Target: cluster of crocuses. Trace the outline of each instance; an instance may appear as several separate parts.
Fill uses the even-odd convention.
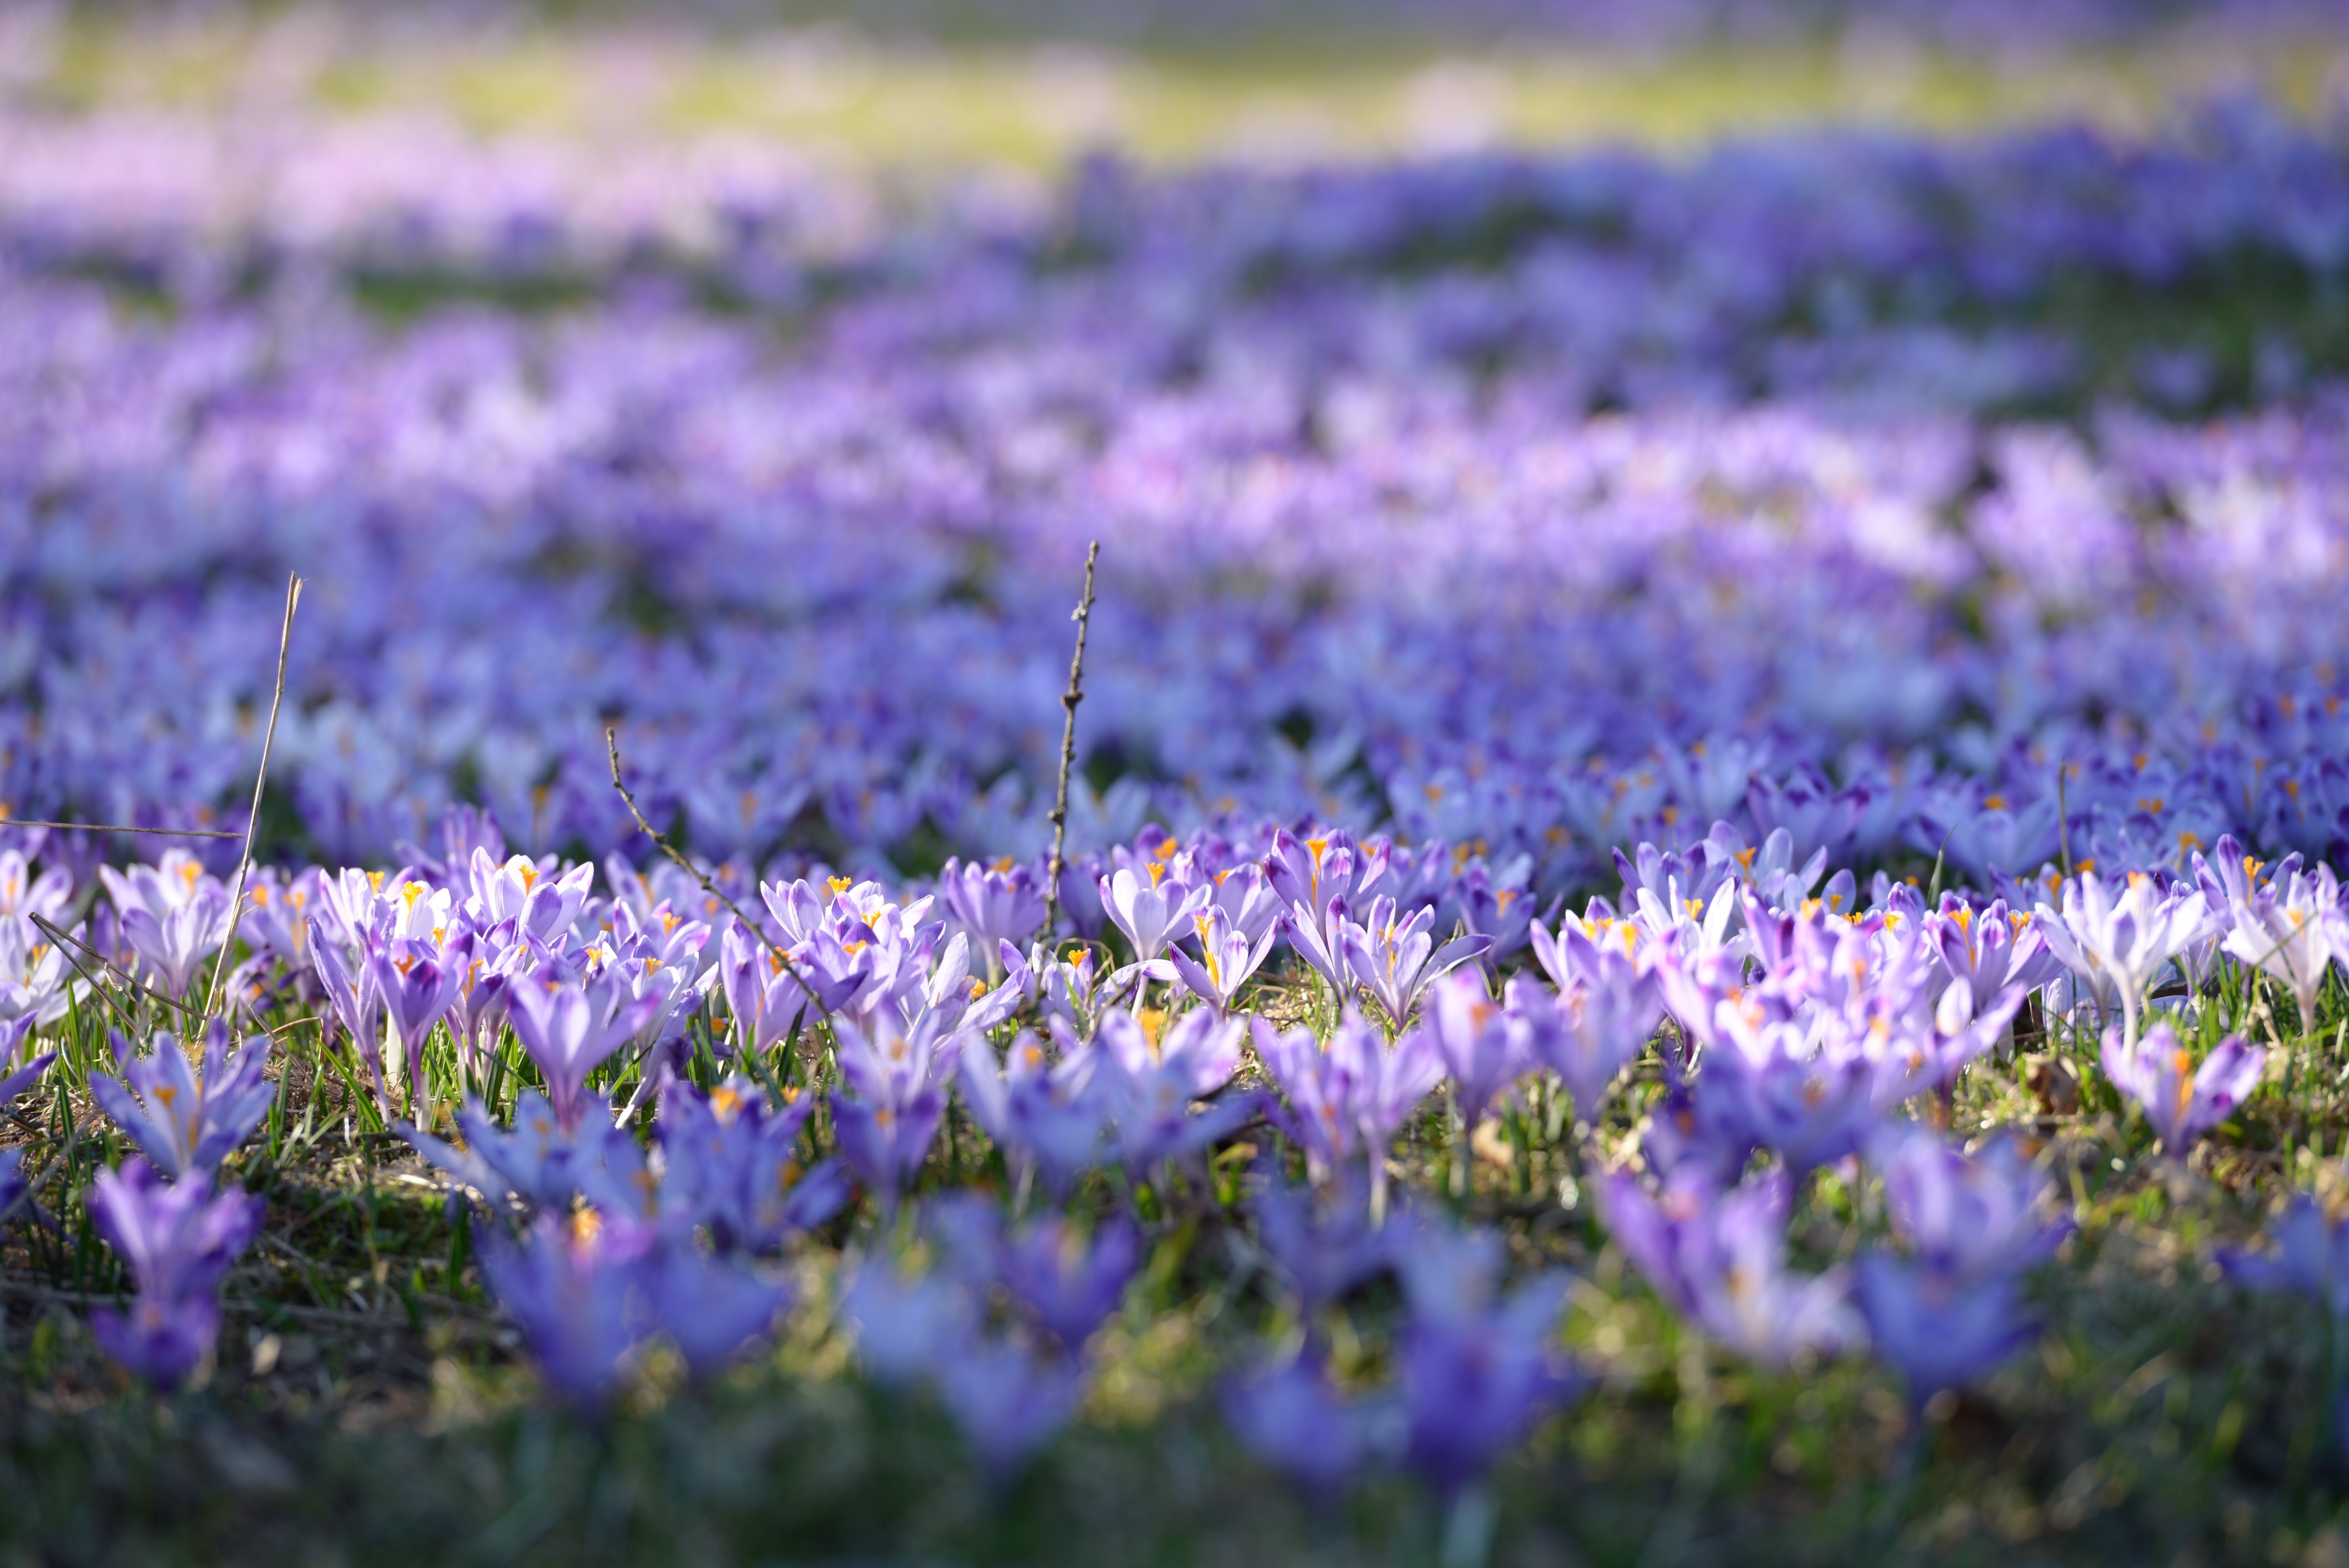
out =
[[[203,1029],[200,1078],[184,1042],[169,1032],[157,1032],[142,1052],[118,1032],[113,1038],[119,1077],[95,1071],[88,1078],[90,1096],[143,1154],[98,1171],[86,1197],[92,1221],[127,1269],[134,1288],[126,1310],[103,1305],[93,1310],[91,1326],[107,1353],[129,1370],[163,1388],[185,1382],[212,1349],[221,1323],[220,1286],[228,1268],[256,1236],[264,1217],[264,1201],[219,1181],[222,1163],[259,1126],[277,1091],[264,1078],[270,1045],[265,1036],[236,1043],[227,1021],[215,1019]]]
[[[933,892],[861,882],[766,882],[743,920],[679,872],[559,865],[506,854],[493,819],[460,810],[444,822],[440,851],[393,876],[315,872],[260,878],[227,997],[235,1019],[304,998],[326,1014],[382,1112],[478,1206],[483,1274],[551,1386],[592,1410],[664,1346],[705,1377],[763,1339],[795,1301],[792,1251],[851,1237],[838,1310],[874,1377],[930,1384],[996,1473],[1008,1475],[1075,1412],[1100,1326],[1118,1315],[1144,1241],[1131,1197],[1211,1193],[1210,1156],[1244,1135],[1294,1149],[1305,1189],[1275,1170],[1232,1216],[1295,1311],[1296,1334],[1231,1376],[1221,1407],[1247,1446],[1324,1494],[1372,1464],[1397,1463],[1455,1499],[1533,1422],[1576,1394],[1583,1376],[1557,1345],[1558,1280],[1506,1281],[1498,1241],[1441,1219],[1426,1194],[1387,1190],[1398,1137],[1462,1148],[1489,1112],[1538,1116],[1581,1137],[1615,1118],[1628,1072],[1661,1079],[1632,1140],[1588,1143],[1607,1232],[1665,1305],[1727,1351],[1773,1367],[1872,1347],[1921,1404],[1993,1368],[2033,1334],[2023,1279],[2062,1239],[2047,1175],[2001,1138],[1967,1150],[1910,1116],[2005,1047],[2027,1002],[2051,1031],[2101,1038],[2105,1074],[2177,1159],[2257,1094],[2266,1053],[2218,1033],[2229,988],[2271,988],[2270,1013],[2305,1033],[2349,938],[2349,916],[2328,867],[2261,862],[2223,837],[2178,876],[2062,877],[2027,909],[1986,893],[1942,894],[1795,857],[1787,830],[1747,847],[1725,822],[1685,852],[1643,844],[1619,860],[1620,892],[1574,914],[1449,873],[1451,856],[1328,831],[1138,836],[1092,889],[1111,943],[1048,939],[1032,867],[952,864]],[[91,1079],[93,1094],[146,1157],[104,1175],[88,1201],[137,1287],[129,1313],[99,1315],[100,1339],[125,1365],[164,1386],[186,1379],[217,1333],[220,1282],[259,1216],[217,1173],[268,1109],[265,1039],[234,1047],[225,1020],[206,1034],[202,1078],[168,1034]],[[171,854],[99,883],[150,918],[88,919],[94,950],[152,986],[206,991],[171,917],[214,903],[209,872]],[[1798,1194],[1823,1173],[1882,1183],[1892,1234],[1847,1264],[1806,1273],[1786,1233]],[[1371,1387],[1333,1353],[1330,1315],[1384,1272],[1403,1285],[1392,1385]],[[2230,1263],[2245,1280],[2321,1291],[2335,1233],[2304,1206],[2284,1222],[2281,1260]],[[89,891],[16,860],[0,870],[61,918]],[[1275,1026],[1252,978],[1302,991],[1308,1024]],[[992,1152],[939,1136],[956,1095]],[[997,1155],[1007,1187],[958,1191]],[[501,1116],[500,1080],[534,1078]],[[0,1089],[39,1080],[44,1055]]]
[[[2171,870],[2228,830],[2265,856],[2328,854],[2343,837],[2345,636],[2327,590],[2349,558],[2349,447],[2332,341],[2287,316],[2247,362],[2225,341],[2132,388],[2035,314],[2059,278],[2090,275],[2187,320],[2170,288],[2231,287],[2212,270],[2261,256],[2280,314],[2337,274],[2349,195],[2339,136],[2238,108],[2147,146],[2038,131],[1955,148],[1853,134],[1735,145],[1683,165],[1619,157],[1498,158],[1294,174],[1083,172],[1048,211],[1002,222],[946,220],[918,252],[833,273],[785,349],[753,323],[656,287],[555,313],[428,308],[393,327],[340,297],[345,253],[255,223],[289,275],[162,313],[124,308],[88,272],[246,275],[187,217],[131,201],[136,238],[47,244],[138,155],[60,136],[0,165],[47,191],[0,232],[0,797],[17,816],[220,826],[242,820],[287,568],[309,581],[273,765],[279,853],[396,865],[456,798],[492,805],[516,848],[605,856],[635,830],[610,789],[600,720],[614,717],[647,812],[753,880],[794,880],[814,862],[891,882],[942,855],[1038,857],[1048,843],[1069,624],[1088,538],[1103,542],[1070,837],[1095,855],[1156,820],[1183,834],[1272,817],[1484,846],[1547,899],[1600,885],[1616,845],[1681,847],[1719,818],[1851,865],[1940,853],[1980,887],[2069,854],[2103,872]],[[2002,408],[2095,393],[2097,411],[2072,427],[2010,422]]]

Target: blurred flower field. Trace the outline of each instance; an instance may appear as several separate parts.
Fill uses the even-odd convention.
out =
[[[2348,1557],[2349,1043],[2349,28],[2317,6],[1612,5],[1053,6],[817,14],[34,10],[0,19],[0,1522],[27,1562],[2105,1562],[2332,1563]]]

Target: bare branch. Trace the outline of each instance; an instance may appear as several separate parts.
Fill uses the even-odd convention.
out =
[[[1075,717],[1081,699],[1081,676],[1091,611],[1093,604],[1095,567],[1100,547],[1097,539],[1089,545],[1081,600],[1072,617],[1078,625],[1068,687],[1061,700],[1065,712],[1063,738],[1059,766],[1055,806],[1050,819],[1053,827],[1052,847],[1047,869],[1043,938],[1048,946],[1051,944],[1058,904],[1059,882],[1064,869],[1065,826],[1070,777],[1073,764]]]
[[[808,1003],[823,1017],[831,1014],[790,954],[770,936],[761,923],[750,919],[716,883],[648,822],[623,779],[616,727],[606,726],[606,738],[612,781],[637,826],[670,861],[695,879],[707,893],[725,907],[745,929],[757,936],[780,967],[799,985]],[[746,1047],[738,1043],[738,1052],[741,1059],[757,1070],[754,1056]]]
[[[291,629],[304,582],[296,574],[289,573],[274,694],[239,864],[233,892],[229,926],[218,955],[203,1013],[208,1019],[217,1012],[225,974],[241,924],[244,892],[251,867],[254,836],[257,827],[272,747],[285,690]]]
[[[98,982],[87,973],[66,949],[67,944],[77,947],[118,977],[128,986],[154,1001],[195,1017],[200,1024],[204,1020],[201,1012],[186,1002],[171,997],[147,985],[116,962],[86,942],[67,933],[38,913],[28,916],[42,932],[59,945],[60,951],[95,987]]]
[[[16,819],[0,814],[0,828],[35,828],[75,831],[141,834],[195,838],[236,839],[242,835],[233,831],[147,827],[115,824],[97,824]]]

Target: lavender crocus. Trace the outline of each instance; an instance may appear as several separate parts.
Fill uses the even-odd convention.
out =
[[[2012,1275],[2050,1257],[2072,1228],[2069,1220],[2049,1218],[2055,1186],[2048,1173],[2031,1165],[2010,1137],[1996,1135],[1970,1154],[1924,1127],[1910,1125],[1871,1146],[1871,1158],[1882,1168],[1887,1206],[1895,1228],[1922,1264],[1952,1278],[1966,1280]]]
[[[1371,900],[1366,922],[1341,921],[1339,934],[1352,983],[1368,988],[1398,1029],[1408,1021],[1426,988],[1453,969],[1482,954],[1491,944],[1492,938],[1475,934],[1463,934],[1437,946],[1430,932],[1435,911],[1425,907],[1407,915],[1401,913],[1392,899],[1382,896]]]
[[[1717,1046],[1706,1057],[1695,1098],[1699,1119],[1723,1118],[1741,1136],[1780,1153],[1796,1176],[1857,1150],[1877,1122],[1877,1075],[1870,1061],[1859,1055],[1821,1051],[1806,1024],[1768,1018],[1757,1005],[1747,999],[1721,1004],[1715,1014]]]
[[[960,1284],[936,1274],[909,1274],[886,1260],[866,1259],[851,1264],[841,1304],[843,1315],[854,1328],[859,1359],[871,1375],[885,1383],[901,1384],[929,1375],[969,1343],[977,1330],[977,1313],[968,1294]]]
[[[1381,1233],[1371,1222],[1365,1188],[1359,1179],[1332,1182],[1320,1191],[1292,1189],[1280,1181],[1268,1181],[1258,1191],[1252,1205],[1260,1244],[1296,1293],[1308,1317],[1340,1298],[1387,1264],[1391,1253]]]
[[[913,1184],[937,1132],[958,1059],[957,1037],[928,1020],[909,1033],[883,1016],[869,1031],[845,1017],[837,1021],[839,1065],[849,1092],[834,1093],[830,1099],[842,1158],[861,1181],[888,1205]]]
[[[1578,1118],[1596,1126],[1616,1078],[1640,1053],[1662,1019],[1662,1003],[1653,971],[1635,957],[1639,928],[1628,922],[1619,922],[1596,941],[1577,923],[1565,923],[1555,940],[1537,923],[1531,928],[1536,955],[1560,988],[1554,1004],[1514,982],[1509,1005],[1526,1020],[1528,1048],[1537,1061],[1557,1073],[1573,1095]]]
[[[799,978],[750,931],[738,923],[730,924],[720,942],[720,983],[733,1026],[732,1047],[761,1057],[772,1046],[786,1039],[808,1008],[810,999]]]
[[[1103,1222],[1088,1237],[1063,1218],[1046,1218],[1007,1242],[999,1260],[999,1279],[1014,1299],[1066,1349],[1074,1353],[1116,1308],[1138,1264],[1141,1238],[1131,1223],[1121,1218]]]
[[[187,995],[197,969],[224,941],[230,913],[230,891],[183,851],[167,851],[159,869],[135,865],[126,874],[105,866],[98,869],[120,918],[122,935],[167,993],[176,997]]]
[[[1341,927],[1353,900],[1370,893],[1385,875],[1388,861],[1384,851],[1366,853],[1344,832],[1323,832],[1301,840],[1285,829],[1277,832],[1264,868],[1272,894],[1281,902],[1283,927],[1297,953],[1341,995],[1348,991],[1350,970],[1343,945]]]
[[[1168,950],[1167,958],[1185,987],[1219,1013],[1228,1013],[1242,986],[1256,974],[1269,954],[1278,934],[1278,925],[1268,922],[1253,939],[1219,904],[1209,904],[1192,917],[1201,953],[1195,961],[1178,945]]]
[[[635,1270],[636,1308],[645,1327],[671,1340],[695,1377],[706,1377],[722,1369],[752,1340],[763,1335],[792,1302],[794,1292],[788,1283],[765,1278],[734,1260],[705,1255],[686,1237],[670,1237],[649,1249]]]
[[[92,1098],[167,1176],[176,1181],[194,1174],[209,1181],[225,1156],[246,1140],[267,1112],[274,1092],[264,1078],[270,1044],[266,1036],[256,1037],[233,1054],[228,1022],[217,1018],[208,1026],[203,1046],[203,1073],[200,1081],[191,1068],[186,1047],[171,1034],[158,1032],[146,1057],[137,1056],[119,1033],[113,1039],[119,1078],[100,1072],[89,1075]]]
[[[1321,1181],[1361,1154],[1369,1154],[1374,1211],[1383,1211],[1385,1150],[1394,1133],[1443,1078],[1443,1065],[1424,1035],[1408,1035],[1390,1048],[1377,1030],[1350,1009],[1326,1047],[1307,1028],[1278,1034],[1262,1016],[1250,1021],[1257,1053],[1286,1096],[1288,1109],[1280,1124],[1304,1149],[1315,1181]]]
[[[1406,1427],[1404,1459],[1447,1502],[1485,1472],[1498,1451],[1517,1440],[1541,1414],[1578,1387],[1579,1380],[1551,1344],[1566,1296],[1563,1279],[1552,1276],[1530,1282],[1492,1306],[1464,1314],[1415,1312],[1403,1335],[1400,1360],[1401,1403]]]
[[[606,984],[572,982],[551,969],[512,985],[510,994],[511,1018],[517,1037],[540,1071],[557,1122],[567,1131],[578,1129],[587,1106],[586,1083],[592,1073],[625,1044],[663,1004],[661,996],[631,996],[625,988]]]
[[[1418,1030],[1426,1036],[1452,1081],[1454,1102],[1464,1126],[1474,1127],[1495,1098],[1530,1066],[1527,1035],[1522,1006],[1509,1009],[1491,998],[1481,971],[1451,974],[1434,985]]]
[[[1613,1238],[1666,1303],[1713,1336],[1751,1359],[1776,1367],[1801,1354],[1830,1355],[1861,1339],[1860,1325],[1847,1304],[1847,1282],[1839,1270],[1807,1278],[1785,1270],[1784,1233],[1793,1190],[1785,1172],[1772,1172],[1723,1191],[1699,1173],[1675,1174],[1658,1194],[1651,1195],[1633,1174],[1619,1170],[1603,1180],[1601,1206]]]
[[[2313,1029],[2317,999],[2333,963],[2349,954],[2349,916],[2344,916],[2338,881],[2331,868],[2321,864],[2312,872],[2294,868],[2282,889],[2264,888],[2227,907],[2230,924],[2222,942],[2225,951],[2240,962],[2270,975],[2292,994],[2303,1034]]]
[[[26,1148],[17,1144],[0,1151],[0,1218],[12,1216],[28,1186],[21,1168]],[[0,1080],[0,1106],[4,1106],[32,1086],[56,1059],[56,1051],[41,1053],[23,1067]]]
[[[1010,1043],[1005,1061],[998,1063],[993,1047],[978,1035],[963,1036],[958,1086],[974,1116],[1022,1179],[1031,1173],[1055,1196],[1065,1196],[1080,1174],[1102,1159],[1115,1111],[1108,1080],[1094,1073],[1092,1061],[1072,1058],[1054,1061],[1032,1032],[1023,1031]]]
[[[2228,1036],[2198,1065],[2193,1052],[2180,1044],[2168,1020],[2162,1020],[2131,1048],[2120,1028],[2105,1031],[2099,1062],[2114,1087],[2142,1109],[2166,1152],[2178,1158],[2234,1112],[2259,1088],[2267,1057],[2266,1048],[2248,1046],[2239,1037]]]
[[[659,1137],[666,1164],[661,1181],[663,1219],[673,1227],[706,1229],[719,1253],[768,1251],[792,1235],[824,1222],[843,1205],[848,1195],[844,1171],[836,1161],[823,1160],[802,1171],[796,1159],[800,1132],[814,1109],[814,1098],[803,1095],[779,1110],[771,1107],[765,1089],[738,1076],[704,1091],[680,1079],[670,1079],[660,1096]]]
[[[1115,1009],[1103,1014],[1092,1046],[1100,1060],[1094,1076],[1116,1124],[1116,1160],[1136,1179],[1165,1160],[1189,1158],[1237,1130],[1257,1114],[1257,1098],[1251,1094],[1226,1095],[1195,1112],[1193,1103],[1220,1091],[1239,1068],[1242,1025],[1201,1007],[1173,1022],[1147,1026],[1132,1014]]]
[[[1943,1389],[1960,1387],[2005,1360],[2037,1334],[2038,1325],[2020,1309],[2012,1280],[2001,1276],[1959,1279],[1922,1263],[1874,1253],[1859,1259],[1853,1276],[1853,1295],[1877,1352],[1900,1371],[1916,1410]]]
[[[1278,1366],[1260,1369],[1226,1384],[1219,1401],[1226,1423],[1249,1451],[1289,1477],[1326,1507],[1373,1455],[1374,1409],[1342,1395],[1332,1384],[1325,1366],[1318,1357],[1301,1354]]]
[[[626,1375],[642,1341],[635,1265],[653,1246],[653,1234],[642,1227],[605,1222],[590,1209],[568,1216],[543,1212],[519,1243],[492,1229],[484,1234],[479,1253],[484,1279],[501,1306],[521,1330],[533,1364],[548,1385],[584,1411],[599,1408]]]
[[[1019,944],[1042,927],[1045,914],[1044,902],[1030,867],[1006,861],[989,866],[947,860],[940,873],[939,885],[947,908],[988,959],[991,973],[999,975],[996,956],[1002,944]]]
[[[999,1485],[1009,1482],[1042,1446],[1064,1427],[1075,1411],[1084,1384],[1081,1369],[1064,1358],[1037,1356],[1016,1345],[990,1336],[978,1336],[942,1359],[933,1371],[937,1394],[977,1453],[988,1478]]]
[[[2064,887],[2060,913],[2042,903],[2035,913],[2035,923],[2050,949],[2103,1001],[2118,1006],[2122,1015],[2124,1045],[2136,1044],[2145,994],[2163,968],[2183,950],[2207,934],[2214,921],[2200,891],[2182,884],[2165,892],[2149,874],[2130,872],[2118,896],[2093,872],[2085,872]]]
[[[387,1043],[398,1045],[398,1057],[389,1071],[408,1077],[411,1109],[420,1117],[428,1102],[423,1052],[425,1038],[448,1013],[468,975],[471,960],[471,943],[466,935],[457,933],[443,948],[429,941],[395,940],[367,954],[367,980],[384,1005],[388,1032]]]
[[[92,1310],[92,1328],[105,1351],[129,1372],[168,1390],[182,1384],[217,1337],[220,1317],[218,1285],[226,1270],[257,1233],[264,1208],[261,1200],[235,1191],[214,1195],[208,1181],[163,1182],[145,1161],[130,1160],[119,1171],[100,1170],[88,1198],[91,1219],[129,1268],[137,1291],[128,1313],[103,1306]]]
[[[1138,961],[1146,965],[1160,958],[1170,938],[1188,933],[1192,917],[1209,901],[1208,889],[1195,883],[1183,884],[1167,881],[1164,862],[1153,860],[1141,872],[1126,867],[1099,880],[1103,904],[1110,917],[1133,945]]]
[[[2297,1194],[2269,1231],[2271,1251],[2222,1250],[2217,1256],[2228,1278],[2250,1289],[2302,1295],[2321,1306],[2338,1324],[2349,1324],[2349,1213],[2333,1215],[2311,1195]]]

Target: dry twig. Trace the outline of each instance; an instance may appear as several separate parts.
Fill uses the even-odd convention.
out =
[[[1065,826],[1070,777],[1073,764],[1075,717],[1081,699],[1081,676],[1091,610],[1094,602],[1094,578],[1100,543],[1096,539],[1088,547],[1082,598],[1072,615],[1077,630],[1068,687],[1061,699],[1065,712],[1063,738],[1059,766],[1055,806],[1050,819],[1053,827],[1052,847],[1047,870],[1043,936],[1048,946],[1051,942],[1058,904],[1059,882],[1064,869]]]
[[[232,898],[229,927],[220,951],[203,1013],[207,1019],[214,1015],[219,1006],[222,984],[241,923],[243,899],[251,867],[254,834],[256,830],[274,734],[285,690],[291,628],[304,582],[295,574],[289,574],[272,705]]]
[[[234,839],[241,836],[236,832],[225,830],[136,826],[115,824],[97,824],[20,819],[0,815],[0,828],[36,828],[76,831],[108,832],[219,839]]]

